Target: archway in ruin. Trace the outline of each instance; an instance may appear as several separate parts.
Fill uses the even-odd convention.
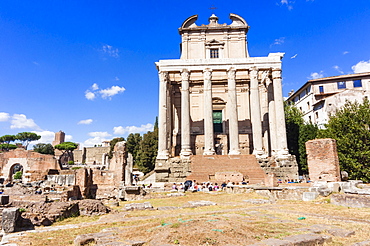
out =
[[[12,165],[9,170],[8,179],[9,182],[12,182],[15,174],[16,173],[20,171],[23,173],[23,167],[20,163],[16,163]]]

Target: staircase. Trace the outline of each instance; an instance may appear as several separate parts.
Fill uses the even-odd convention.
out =
[[[191,174],[186,178],[192,180],[196,180],[197,182],[218,181],[225,181],[223,180],[214,180],[215,174],[217,172],[239,172],[248,177],[249,184],[255,184],[260,183],[264,181],[266,175],[264,171],[260,166],[257,161],[256,157],[253,155],[236,155],[232,156],[224,155],[215,155],[209,156],[195,155],[191,157]]]

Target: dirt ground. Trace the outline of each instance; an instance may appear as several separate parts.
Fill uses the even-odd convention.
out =
[[[145,245],[161,246],[168,245],[218,245],[222,246],[241,245],[250,245],[266,239],[281,239],[288,236],[312,232],[331,236],[333,240],[323,245],[349,245],[370,239],[370,209],[350,208],[337,206],[330,204],[330,198],[323,198],[311,202],[295,201],[284,201],[280,200],[273,203],[254,193],[242,194],[228,194],[221,192],[213,192],[209,193],[188,193],[184,196],[155,199],[135,202],[150,202],[155,210],[129,211],[124,211],[124,205],[133,202],[122,202],[119,207],[113,207],[117,212],[112,214],[96,217],[83,217],[67,219],[52,226],[39,228],[35,231],[27,232],[22,235],[17,235],[11,240],[21,246],[26,245],[72,245],[77,235],[91,233],[101,233],[100,238],[101,242],[125,242],[129,240],[136,242],[145,242]],[[217,205],[191,207],[188,201],[211,201]],[[342,232],[354,232],[347,235],[341,233],[328,233],[332,230]],[[93,242],[88,245],[95,245]]]

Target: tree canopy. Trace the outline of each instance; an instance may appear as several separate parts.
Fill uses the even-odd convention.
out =
[[[350,179],[360,179],[366,182],[370,182],[370,104],[369,99],[365,98],[362,104],[347,101],[345,105],[337,111],[334,115],[330,116],[328,123],[325,130],[320,130],[318,134],[319,138],[332,138],[336,140],[338,154],[341,170],[348,172]]]
[[[43,154],[55,155],[54,154],[54,149],[52,145],[50,144],[40,143],[33,145],[33,150],[36,152]]]
[[[64,153],[60,156],[59,161],[60,164],[65,164],[71,162],[69,161],[73,161],[73,150],[77,149],[78,145],[77,143],[71,142],[64,142],[60,144],[54,146],[54,148],[59,150],[63,152]]]
[[[126,144],[127,148],[127,152],[131,153],[134,159],[134,163],[137,158],[137,156],[140,150],[140,146],[142,141],[142,136],[138,133],[131,133],[127,138]]]
[[[20,140],[27,151],[28,146],[31,141],[35,141],[40,139],[41,137],[42,136],[35,134],[37,133],[27,132],[20,132],[22,133],[18,133],[15,137],[15,139]]]

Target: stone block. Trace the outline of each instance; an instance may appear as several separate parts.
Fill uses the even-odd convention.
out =
[[[308,168],[311,181],[328,181],[337,182],[341,181],[339,162],[337,151],[336,141],[333,139],[317,139],[306,142],[306,147]]]
[[[3,210],[2,215],[2,228],[5,233],[9,233],[14,232],[17,230],[19,222],[20,216],[19,208],[7,208]]]
[[[366,241],[365,241],[352,244],[351,246],[370,246],[370,240]]]
[[[319,194],[316,192],[303,192],[302,196],[302,200],[305,201],[310,201],[315,200],[318,196]]]
[[[9,196],[7,195],[0,195],[0,205],[5,205],[9,203]]]
[[[370,206],[370,195],[365,195],[345,194],[333,194],[331,197],[331,203],[335,205],[337,205],[349,207],[364,208],[369,208]]]
[[[327,242],[331,241],[331,237],[329,236],[317,234],[309,233],[311,234],[303,234],[291,236],[283,238],[283,240],[290,241],[288,242],[292,244],[288,244],[286,245],[305,246],[313,246],[322,245],[326,242]]]
[[[354,233],[356,232],[352,231],[339,228],[332,228],[328,230],[328,233],[332,235],[332,236],[339,237],[349,237],[356,234]]]

